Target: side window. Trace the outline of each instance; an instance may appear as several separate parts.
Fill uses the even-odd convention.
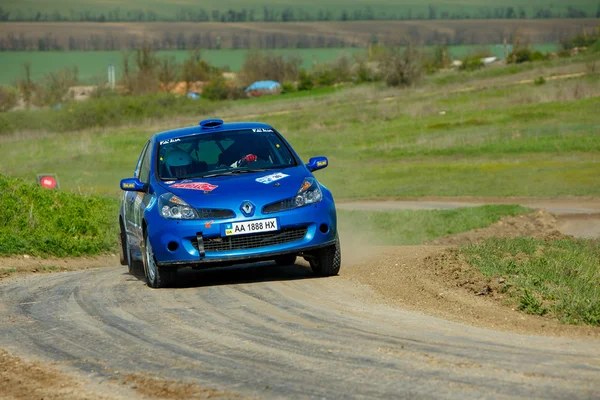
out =
[[[140,168],[146,153],[148,147],[150,142],[147,142],[144,147],[141,153],[140,154],[134,173],[134,178],[138,178],[139,180],[140,172]]]
[[[146,183],[149,181],[149,177],[151,161],[152,151],[152,145],[148,142],[143,156],[141,162],[139,169],[139,176],[138,178],[141,182]]]

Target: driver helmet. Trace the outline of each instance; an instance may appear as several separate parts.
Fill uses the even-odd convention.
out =
[[[183,177],[189,173],[188,170],[192,163],[192,159],[187,152],[180,150],[175,150],[170,152],[169,152],[165,158],[165,164],[167,169],[172,177]]]

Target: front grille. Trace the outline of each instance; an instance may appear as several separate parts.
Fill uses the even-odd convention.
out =
[[[264,214],[277,212],[287,210],[296,207],[294,203],[294,199],[289,199],[281,201],[273,203],[272,203],[263,207],[262,211]]]
[[[233,250],[238,250],[258,248],[288,243],[300,240],[306,235],[307,229],[305,226],[300,228],[293,228],[283,229],[279,231],[235,236],[208,238],[204,238],[204,248],[206,252],[219,252]],[[197,240],[193,238],[192,243],[196,250],[198,247]]]
[[[235,217],[235,213],[231,210],[227,209],[205,208],[197,208],[196,210],[201,220],[202,219],[220,219],[231,218]]]

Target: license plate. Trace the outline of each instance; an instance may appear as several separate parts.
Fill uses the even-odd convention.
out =
[[[271,218],[267,219],[249,221],[241,222],[229,223],[225,225],[225,235],[228,236],[244,234],[266,232],[279,230],[277,218]]]

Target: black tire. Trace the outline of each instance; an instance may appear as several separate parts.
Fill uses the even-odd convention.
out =
[[[120,222],[120,232],[118,236],[118,240],[120,249],[120,264],[123,265],[128,265],[128,259],[126,242],[127,240],[126,234],[124,230],[122,222]]]
[[[319,276],[333,276],[337,275],[341,267],[341,250],[339,240],[340,239],[336,236],[335,244],[325,248],[317,250],[313,253],[309,259],[310,266],[315,274]]]
[[[145,232],[144,235],[143,263],[147,284],[150,288],[162,288],[167,287],[175,280],[177,272],[176,268],[161,267],[157,265],[151,245],[151,244]]]
[[[281,256],[275,257],[274,261],[275,261],[277,265],[281,266],[285,266],[292,265],[295,263],[297,257],[296,254],[287,254]]]

